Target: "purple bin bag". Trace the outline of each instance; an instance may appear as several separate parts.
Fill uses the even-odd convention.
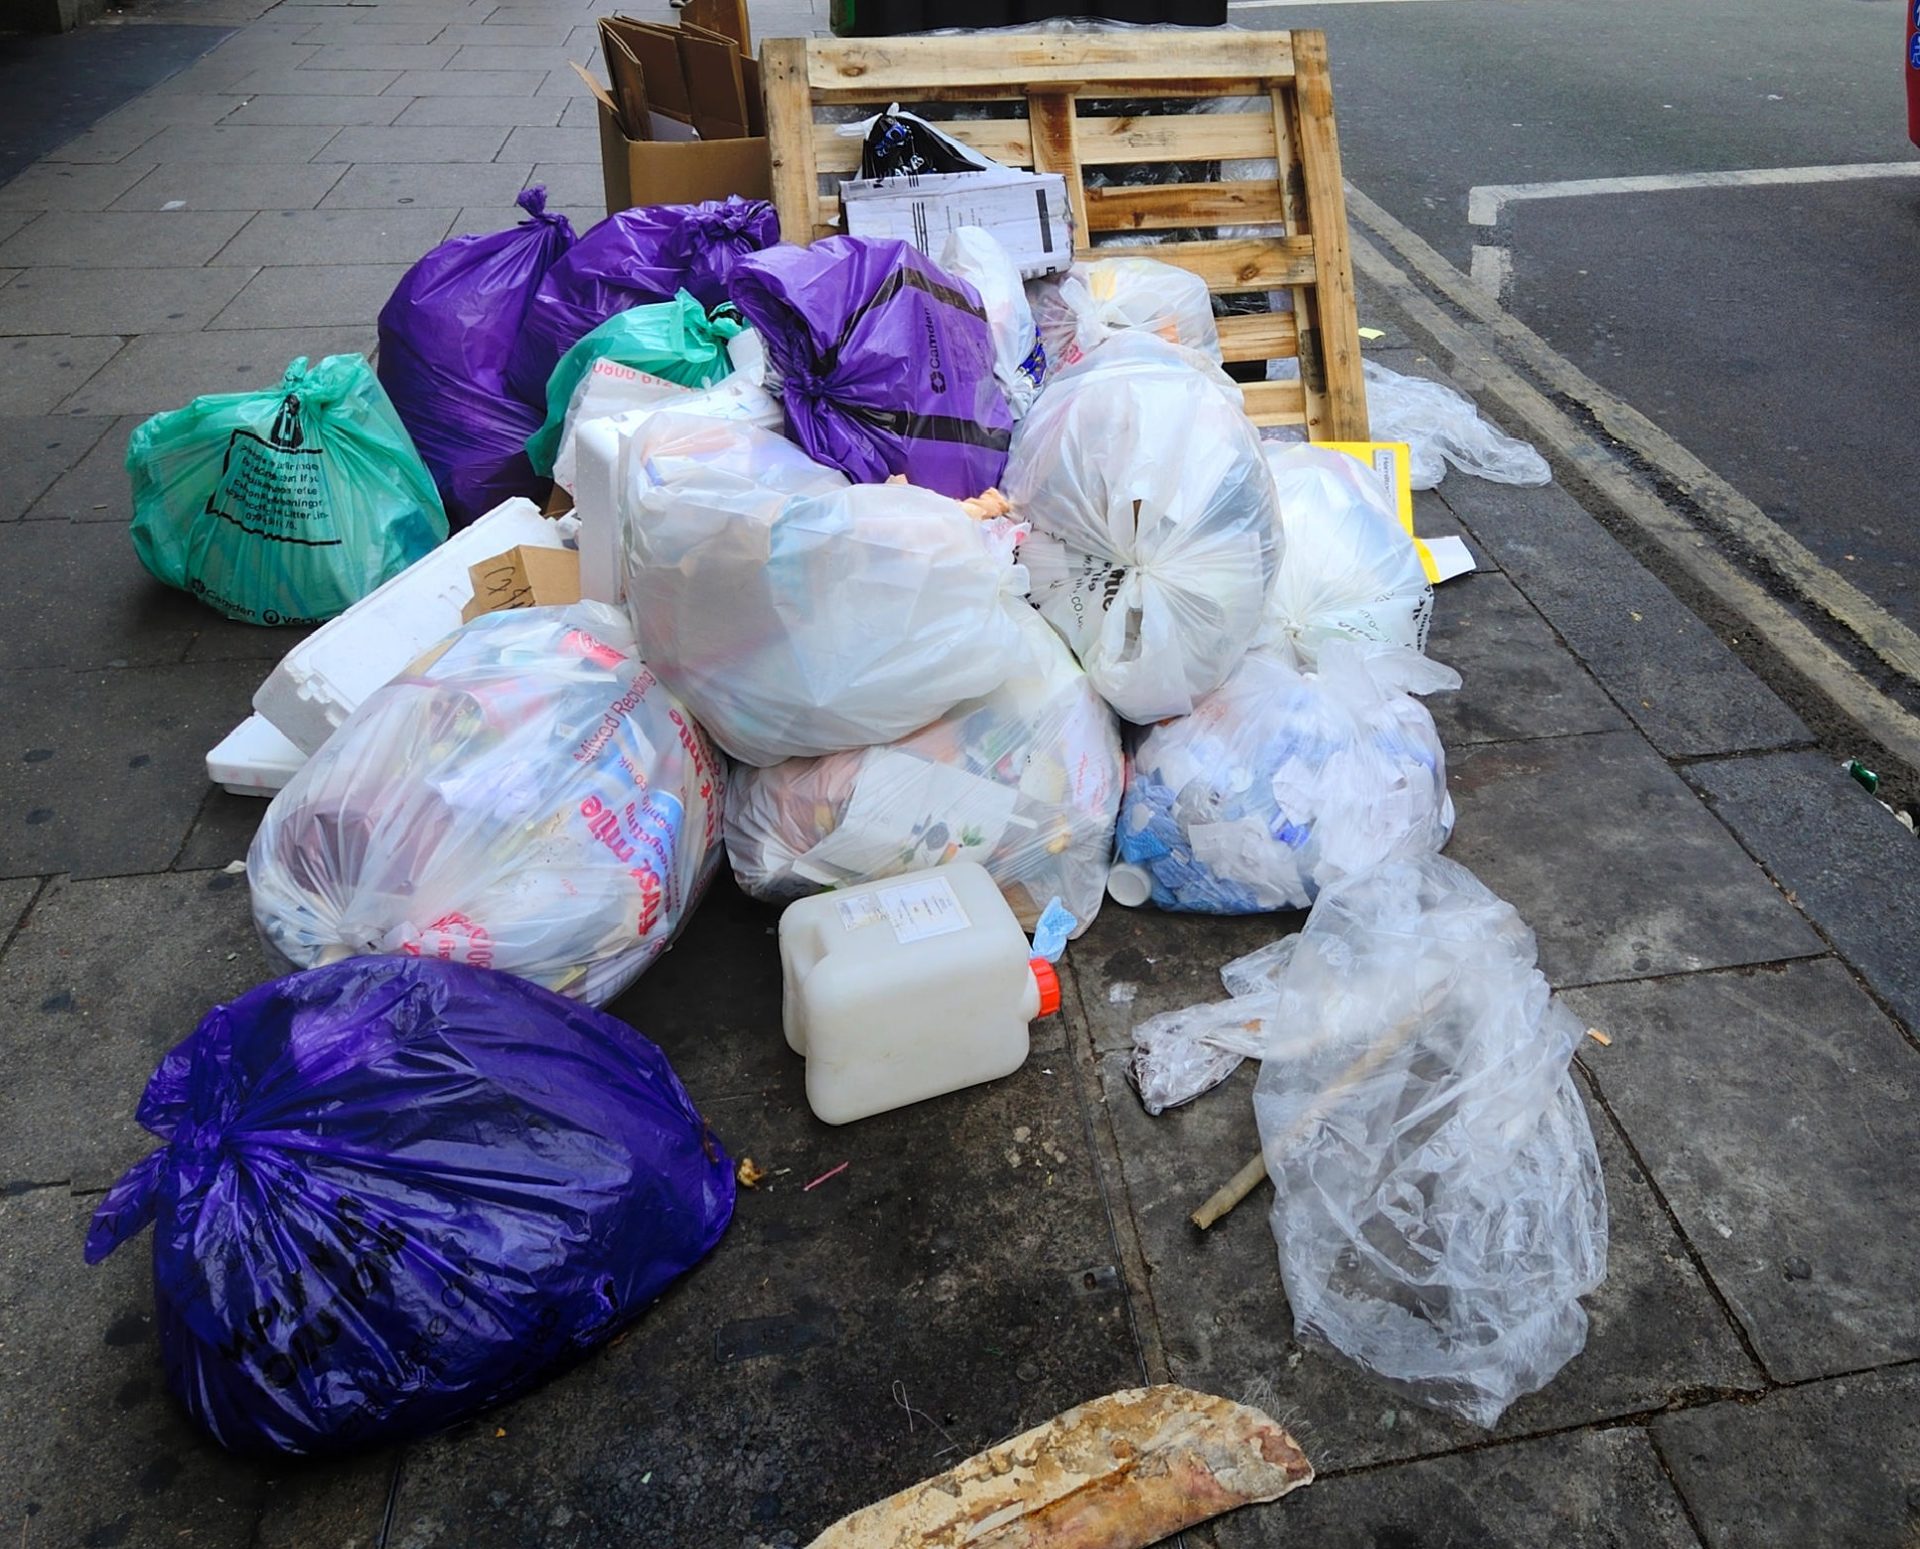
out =
[[[438,487],[452,530],[458,530],[511,496],[539,497],[546,487],[526,458],[525,442],[545,421],[544,390],[525,400],[507,389],[507,363],[534,292],[551,265],[575,243],[572,227],[563,215],[545,213],[545,189],[534,186],[517,199],[530,218],[503,232],[453,237],[413,264],[380,313],[377,373]]]
[[[811,456],[861,482],[881,482],[897,472],[913,483],[958,498],[971,498],[999,482],[1007,460],[1013,418],[994,374],[994,345],[980,299],[973,287],[948,275],[906,242],[834,236],[805,247],[781,245],[741,260],[733,271],[734,302],[763,338],[770,361],[779,374],[789,435]]]
[[[509,363],[508,382],[518,397],[545,402],[550,375],[563,354],[589,332],[614,315],[637,306],[672,301],[683,288],[710,311],[728,301],[731,272],[739,258],[779,241],[778,218],[770,202],[734,197],[692,205],[663,205],[619,211],[588,230],[570,252],[553,265],[538,287]]]
[[[731,1165],[658,1048],[612,1017],[507,974],[435,959],[356,957],[266,984],[215,1010],[159,1064],[138,1109],[139,1123],[166,1141],[117,1181],[94,1216],[85,1251],[92,1263],[152,1222],[156,1324],[170,1390],[222,1445],[237,1451],[306,1454],[419,1438],[514,1394],[611,1337],[713,1248],[731,1218],[735,1189]]]

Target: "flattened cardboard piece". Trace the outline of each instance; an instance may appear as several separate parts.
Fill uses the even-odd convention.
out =
[[[735,44],[739,53],[745,56],[753,55],[752,41],[746,0],[686,0],[677,7],[683,24],[701,28],[729,37]]]
[[[483,614],[532,607],[563,605],[580,601],[580,565],[577,551],[536,548],[522,545],[469,567],[475,595],[462,611],[462,622],[469,622]]]
[[[691,121],[692,107],[680,59],[680,29],[666,24],[644,22],[622,16],[602,19],[601,29],[620,39],[637,59],[642,69],[646,94],[651,110],[687,122]]]
[[[603,25],[601,29],[601,47],[611,86],[611,96],[623,130],[630,139],[650,138],[648,126],[651,115],[650,100],[646,90],[644,69],[626,40]]]
[[[747,138],[748,118],[740,52],[732,39],[684,24],[680,29],[679,46],[680,62],[691,104],[691,121],[704,141]]]

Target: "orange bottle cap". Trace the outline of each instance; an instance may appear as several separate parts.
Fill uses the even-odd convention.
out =
[[[1050,1017],[1059,1011],[1062,1001],[1060,982],[1054,964],[1043,958],[1030,958],[1030,970],[1040,990],[1039,1018]]]

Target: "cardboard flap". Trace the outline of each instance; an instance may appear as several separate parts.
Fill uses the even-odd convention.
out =
[[[617,39],[639,64],[645,97],[652,110],[690,123],[692,116],[692,106],[679,53],[680,29],[664,24],[648,23],[621,16],[601,19],[601,35]]]
[[[683,24],[678,41],[680,62],[691,103],[691,117],[694,126],[704,140],[740,139],[748,135],[748,119],[741,56],[733,39]]]
[[[580,569],[577,551],[531,547],[520,545],[492,558],[475,563],[469,569],[474,595],[461,614],[465,623],[483,614],[514,609],[571,604],[580,600]]]
[[[621,117],[619,109],[613,98],[588,69],[579,63],[570,61],[571,67],[587,87],[597,101],[617,118]]]
[[[683,23],[708,30],[729,37],[742,55],[751,56],[753,52],[746,0],[675,0]]]

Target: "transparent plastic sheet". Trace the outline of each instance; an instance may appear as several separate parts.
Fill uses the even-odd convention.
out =
[[[1235,387],[1206,359],[1149,335],[1128,332],[1049,383],[1016,435],[1005,490],[1016,514],[1034,528],[1021,554],[1032,577],[1034,603],[1070,644],[1097,689],[1124,719],[1140,723],[1186,714],[1229,675],[1258,632],[1276,567],[1278,542],[1272,479]]]
[[[1326,639],[1345,638],[1425,651],[1434,594],[1413,541],[1372,471],[1347,453],[1322,448],[1265,443],[1262,448],[1275,481],[1283,543],[1280,567],[1269,603],[1261,646],[1283,652],[1304,668],[1312,669]]]
[[[1231,998],[1225,1001],[1204,1003],[1155,1016],[1133,1027],[1134,1053],[1130,1071],[1147,1114],[1154,1116],[1196,1099],[1230,1076],[1248,1058],[1259,1058],[1275,1034],[1276,989],[1298,938],[1290,935],[1224,965],[1220,974]]]
[[[1018,656],[1018,634],[1002,603],[1025,593],[1026,573],[993,548],[988,531],[959,502],[909,484],[850,485],[778,436],[744,425],[663,412],[652,417],[626,445],[621,538],[627,602],[644,657],[730,755],[755,766],[895,741],[1005,681]]]
[[[991,693],[956,706],[930,725],[893,744],[737,772],[728,796],[727,852],[740,887],[755,898],[783,902],[827,889],[968,859],[983,864],[1025,928],[1032,931],[1051,898],[1057,897],[1077,920],[1076,936],[1091,923],[1102,902],[1124,772],[1117,724],[1056,633],[1024,601],[1007,604],[1019,635],[1019,662],[1011,676]]]
[[[1434,856],[1388,863],[1327,888],[1313,910],[1281,978],[1273,1016],[1283,1035],[1267,1045],[1253,1103],[1275,1192],[1271,1220],[1297,1340],[1328,1346],[1410,1399],[1490,1428],[1511,1401],[1543,1386],[1584,1347],[1588,1320],[1579,1300],[1606,1277],[1609,1217],[1594,1138],[1569,1066],[1582,1024],[1554,999],[1536,964],[1535,937],[1513,910],[1456,863]]]
[[[481,615],[355,710],[270,805],[247,858],[255,921],[268,948],[299,968],[370,952],[432,957],[504,970],[591,1004],[604,1004],[668,948],[717,868],[724,767],[689,713],[639,660],[627,622],[611,607],[582,603]]]
[[[1045,375],[1047,356],[1040,342],[1027,292],[1012,258],[989,231],[976,227],[962,227],[949,234],[941,255],[941,265],[949,274],[971,285],[981,298],[994,341],[995,373],[1015,420],[1026,415]]]
[[[1481,417],[1470,399],[1440,383],[1397,373],[1371,360],[1364,362],[1371,433],[1374,440],[1407,442],[1412,449],[1412,482],[1415,489],[1435,488],[1443,479],[1449,464],[1469,474],[1503,484],[1538,486],[1552,482],[1551,468],[1532,446],[1509,436]]]
[[[1459,687],[1457,673],[1409,649],[1372,647],[1336,638],[1323,647],[1318,671],[1306,674],[1269,652],[1251,653],[1221,690],[1205,699],[1192,714],[1145,730],[1130,754],[1128,786],[1116,835],[1119,860],[1147,872],[1155,906],[1186,912],[1238,914],[1307,906],[1324,886],[1390,858],[1438,851],[1450,836],[1455,811],[1446,789],[1444,753],[1431,716],[1413,695]]]
[[[1034,281],[1028,292],[1050,377],[1076,364],[1102,344],[1124,332],[1137,331],[1155,335],[1218,363],[1221,359],[1219,336],[1206,283],[1192,272],[1145,257],[1129,256],[1075,262],[1060,278]]]

